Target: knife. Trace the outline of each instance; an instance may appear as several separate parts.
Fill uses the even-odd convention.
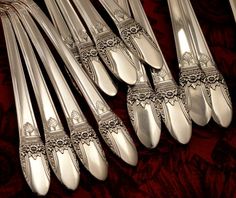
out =
[[[128,14],[113,0],[99,0],[100,2],[107,11],[109,15],[110,15],[117,27],[121,37],[127,46],[128,46],[130,51],[142,60],[147,63],[154,68],[158,69],[162,69],[161,68],[163,64],[161,56],[159,52],[158,48],[155,43],[149,35],[142,26],[138,23]]]
[[[129,51],[125,45],[119,37],[115,35],[96,10],[92,4],[89,0],[85,1],[83,0],[73,0],[74,3],[81,16],[84,20],[92,36],[99,54],[103,61],[112,73],[119,79],[123,81],[128,84],[132,85],[136,83],[137,77],[137,73],[133,62],[129,55]]]
[[[11,23],[6,14],[1,11],[1,18],[7,49],[10,67],[11,74],[16,106],[18,126],[19,132],[19,146],[20,160],[23,173],[26,180],[32,191],[36,193],[41,196],[46,195],[49,189],[50,183],[50,171],[47,159],[44,145],[41,139],[38,127],[36,122],[34,113],[24,73],[19,51],[13,29]]]
[[[47,46],[45,41],[40,33],[34,25],[30,26],[36,29],[29,34],[35,46],[44,65],[46,70],[55,90],[60,102],[69,127],[72,144],[78,156],[85,167],[89,172],[97,178],[101,180],[105,180],[108,172],[107,163],[104,153],[99,140],[95,132],[89,124],[82,112],[62,74],[48,47]],[[25,32],[21,26],[21,24],[18,19],[18,31],[21,37],[19,40],[23,48],[27,49],[26,43],[30,44],[28,40]],[[36,66],[31,68],[32,73],[36,74],[37,70],[34,72]],[[38,68],[38,76],[41,76]],[[37,37],[37,39],[34,38]]]
[[[172,25],[175,39],[177,55],[179,60],[180,74],[180,84],[185,92],[187,99],[187,103],[190,111],[190,115],[193,121],[197,124],[202,126],[206,125],[209,121],[211,117],[211,104],[210,97],[207,91],[204,81],[206,78],[205,74],[200,67],[200,66],[191,36],[187,27],[188,23],[183,14],[183,9],[179,0],[172,1],[168,0],[169,9],[171,17]]]
[[[101,61],[98,55],[98,53],[90,37],[87,33],[87,31],[80,20],[74,9],[69,1],[65,1],[45,0],[45,3],[48,9],[54,25],[58,30],[63,40],[69,47],[76,58],[78,58],[78,61],[81,61],[83,67],[89,76],[97,86],[101,90],[109,96],[113,96],[117,94],[117,89],[114,84]]]
[[[14,9],[8,9],[8,13],[13,27],[21,48],[22,52],[29,74],[33,88],[39,108],[40,113],[43,124],[45,137],[45,144],[47,156],[51,166],[54,172],[57,177],[67,188],[72,190],[76,189],[79,183],[79,165],[77,160],[69,138],[66,134],[64,130],[60,119],[53,102],[45,81],[42,74],[35,54],[28,38],[21,25],[18,17]]]
[[[192,123],[188,113],[188,109],[186,105],[186,101],[183,92],[179,88],[176,83],[170,71],[163,55],[160,48],[150,24],[140,1],[136,0],[135,2],[130,0],[129,3],[133,15],[136,21],[140,23],[144,27],[158,47],[163,61],[163,66],[160,71],[153,69],[151,71],[154,84],[156,92],[156,96],[158,101],[157,105],[160,104],[160,112],[163,120],[167,128],[172,136],[178,141],[183,144],[185,144],[189,142],[191,138],[192,130]]]
[[[156,99],[154,91],[152,88],[144,67],[142,63],[131,53],[130,54],[135,64],[137,70],[138,76],[136,84],[128,87],[127,100],[127,107],[131,122],[136,133],[138,137],[142,144],[148,148],[155,148],[159,142],[160,138],[161,130],[161,121],[159,109],[157,107],[156,103]],[[128,1],[124,0],[115,0],[120,6],[124,10],[130,15],[130,11],[128,6]]]
[[[201,66],[201,67],[205,74],[205,82],[207,90],[210,94],[211,98],[212,110],[212,116],[215,122],[224,127],[228,127],[232,120],[232,104],[229,93],[228,88],[224,79],[222,75],[218,69],[210,51],[201,29],[193,9],[189,0],[180,0],[183,8],[183,12],[187,22],[188,22],[188,28],[195,47],[196,54]]]
[[[74,79],[79,88],[86,100],[99,126],[99,131],[103,138],[106,143],[114,153],[126,162],[131,165],[136,165],[138,160],[137,151],[132,139],[129,134],[121,119],[116,116],[112,111],[108,105],[99,93],[95,88],[93,84],[82,68],[78,66],[78,62],[74,58],[73,56],[64,43],[49,20],[39,7],[31,0],[23,0],[27,4],[22,4],[33,16],[43,29],[56,48]],[[29,15],[23,8],[20,13],[22,18]],[[26,27],[30,28],[30,25]]]

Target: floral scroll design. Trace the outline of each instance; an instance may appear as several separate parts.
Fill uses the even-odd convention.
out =
[[[103,150],[99,140],[95,132],[89,124],[88,126],[88,123],[83,124],[85,125],[79,125],[75,127],[71,133],[71,140],[76,153],[86,168],[89,168],[89,163],[88,165],[87,157],[84,150],[83,146],[85,145],[90,146],[91,142],[92,142],[97,145],[96,146],[100,154],[104,160],[106,160],[104,151]]]
[[[179,81],[181,86],[184,87],[191,87],[195,89],[196,87],[201,85],[204,82],[205,76],[204,72],[198,66],[196,67],[186,67],[181,68],[180,77]]]
[[[158,101],[160,105],[160,112],[163,120],[165,123],[165,116],[163,108],[163,105],[171,104],[173,107],[177,101],[183,103],[184,106],[186,111],[185,114],[188,115],[187,101],[186,96],[182,87],[178,87],[175,82],[171,81],[168,82],[163,82],[158,85],[155,90],[156,92],[157,101]]]
[[[133,20],[134,19],[129,18],[129,19],[124,21],[119,24],[119,28],[120,34],[121,37],[130,49],[133,52],[140,55],[141,53],[137,48],[134,40],[132,39],[135,38],[140,38],[140,36],[144,36],[152,45],[154,48],[158,49],[156,45],[152,39],[146,31],[140,24]]]
[[[133,146],[135,146],[134,145],[133,141],[128,132],[126,128],[120,118],[119,118],[114,114],[112,113],[109,115],[110,116],[103,119],[99,122],[99,130],[103,138],[106,143],[111,149],[112,151],[118,155],[120,155],[119,151],[116,145],[112,136],[112,133],[118,134],[119,130],[121,130],[125,136]]]
[[[29,160],[29,158],[33,158],[35,160],[39,157],[41,157],[44,162],[45,166],[45,170],[47,173],[48,176],[50,173],[46,155],[45,147],[39,135],[38,134],[37,129],[35,129],[33,125],[28,122],[27,123],[23,125],[23,133],[25,136],[21,138],[20,143],[19,151],[21,164],[23,173],[25,177],[28,184],[31,185],[31,182],[29,176],[30,173],[29,172],[27,164],[27,160]],[[33,132],[36,132],[37,135],[32,135]],[[29,130],[30,128],[30,134],[28,134]]]
[[[45,137],[45,144],[47,156],[52,168],[55,171],[57,167],[56,166],[54,155],[55,153],[59,152],[63,155],[65,150],[70,150],[74,157],[75,160],[76,158],[73,148],[72,147],[72,146],[70,138],[65,133],[61,123],[57,120],[53,118],[49,118],[49,119],[47,122]],[[77,163],[73,163],[76,165],[77,166]],[[78,170],[78,167],[76,167],[77,168]]]
[[[85,43],[81,43],[78,45],[78,49],[80,54],[80,59],[82,63],[82,64],[86,70],[86,71],[91,79],[95,82],[99,81],[97,79],[96,73],[94,69],[92,64],[92,60],[96,59],[97,61],[98,59],[98,52],[96,48],[95,47],[92,42],[89,42]]]
[[[88,164],[87,157],[84,150],[83,146],[86,144],[89,147],[92,141],[97,147],[101,156],[105,159],[105,155],[103,151],[102,147],[98,138],[95,132],[92,127],[88,124],[82,113],[79,112],[75,110],[73,110],[71,114],[70,118],[67,119],[69,127],[71,132],[70,137],[71,135],[71,141],[76,153],[86,168],[88,168]]]
[[[180,60],[179,61],[180,67],[184,68],[185,66],[185,68],[188,67],[198,67],[198,61],[194,56],[193,54],[189,52],[185,52],[182,56]]]
[[[116,36],[113,32],[110,31],[99,35],[96,39],[97,39],[96,46],[98,52],[100,56],[106,65],[108,66],[111,71],[115,72],[115,68],[114,67],[112,58],[109,53],[110,50],[113,50],[125,48],[125,46],[121,39]]]
[[[135,104],[144,108],[147,104],[154,103],[155,105],[153,106],[156,106],[156,100],[155,94],[151,87],[147,84],[136,84],[135,86],[129,87],[127,95],[127,106],[130,118],[132,122],[134,121],[133,108],[132,106]]]
[[[228,103],[231,107],[232,108],[231,98],[229,92],[228,88],[224,79],[222,75],[217,69],[215,65],[215,62],[209,56],[205,54],[201,54],[200,58],[199,56],[199,61],[205,75],[204,83],[206,84],[207,91],[210,98],[210,89],[216,90],[217,87],[223,87],[226,99]]]

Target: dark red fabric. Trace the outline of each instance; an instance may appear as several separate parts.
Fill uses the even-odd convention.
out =
[[[212,121],[205,127],[200,127],[193,124],[193,135],[191,141],[188,145],[181,145],[172,139],[163,125],[162,135],[159,145],[154,150],[149,150],[143,147],[136,137],[129,120],[126,108],[126,93],[127,89],[124,84],[119,83],[119,92],[117,96],[113,98],[106,98],[111,107],[123,120],[134,140],[139,153],[139,162],[137,167],[131,167],[127,165],[111,153],[104,143],[103,145],[109,164],[109,175],[106,181],[102,182],[95,179],[81,166],[81,179],[80,184],[77,190],[72,192],[65,189],[52,173],[51,175],[52,179],[48,197],[158,197],[215,197],[226,197],[231,198],[236,197],[236,118],[234,115],[232,123],[229,128],[225,129],[220,127]],[[18,147],[18,132],[15,105],[4,38],[1,26],[0,41],[0,197],[31,197],[33,196],[23,177],[19,160]],[[219,68],[228,84],[231,95],[235,114],[236,104],[236,24],[228,1],[216,0],[191,0],[192,3],[212,53]],[[177,61],[171,24],[166,0],[143,0],[143,4],[155,32],[164,55],[177,80],[178,74]],[[82,100],[83,109],[87,115],[91,117],[90,113]],[[36,0],[43,9],[45,9],[42,0]],[[98,1],[94,0],[98,8],[100,8]],[[96,126],[93,119],[91,118],[92,125]],[[104,12],[102,8],[99,12]]]

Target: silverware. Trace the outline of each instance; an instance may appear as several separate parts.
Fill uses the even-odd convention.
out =
[[[187,98],[187,102],[190,112],[189,112],[192,119],[195,123],[202,126],[206,125],[209,121],[211,117],[211,106],[210,97],[207,91],[204,81],[206,77],[204,73],[200,67],[194,47],[194,44],[187,28],[188,23],[186,18],[185,18],[183,13],[183,9],[179,0],[172,1],[168,0],[168,2],[171,18],[174,35],[175,39],[177,55],[179,60],[180,74],[180,84],[183,88],[185,92]]]
[[[235,21],[236,21],[236,1],[234,0],[229,0],[233,13]]]
[[[144,67],[142,63],[131,53],[130,54],[135,64],[137,70],[138,76],[136,84],[132,86],[129,86],[127,96],[127,107],[131,122],[138,137],[142,144],[149,148],[155,148],[160,140],[161,129],[161,125],[160,114],[157,107],[155,94],[152,88]],[[130,16],[129,6],[127,0],[115,0]]]
[[[107,11],[113,20],[117,27],[121,37],[131,52],[154,68],[158,69],[162,69],[161,68],[163,64],[158,48],[155,43],[149,35],[142,26],[138,23],[127,13],[113,0],[99,0],[103,6]]]
[[[136,1],[129,0],[129,4],[133,15],[136,21],[142,25],[151,37],[158,47],[163,63],[162,69],[160,71],[152,69],[151,71],[156,93],[157,101],[158,99],[157,105],[160,110],[162,118],[167,128],[172,136],[181,143],[184,144],[188,143],[190,140],[192,132],[192,123],[188,113],[186,105],[186,100],[183,91],[177,85],[170,71],[162,53],[150,24],[140,1],[136,0]]]
[[[222,75],[218,69],[214,60],[212,56],[197,19],[193,9],[189,0],[180,0],[181,4],[182,4],[184,16],[187,22],[187,26],[192,38],[196,53],[198,60],[200,64],[201,68],[205,74],[204,82],[206,85],[207,91],[209,94],[211,100],[212,110],[212,116],[216,123],[217,123],[223,127],[228,127],[231,122],[232,118],[232,105],[229,93],[228,88]]]
[[[72,144],[78,156],[83,164],[89,172],[97,178],[101,180],[105,180],[107,176],[108,171],[107,162],[102,148],[98,138],[96,134],[92,128],[87,121],[73,95],[61,72],[46,43],[36,26],[32,21],[33,20],[28,20],[28,22],[23,22],[26,26],[30,25],[32,29],[27,29],[28,33],[36,48],[48,74],[59,99],[60,102],[69,127]],[[23,30],[20,26],[18,29],[21,29],[22,44],[22,48],[27,48],[27,46],[23,46],[27,43],[27,39]],[[32,72],[36,73],[35,69],[36,65],[32,68]],[[20,25],[19,19],[18,21],[19,27]],[[40,71],[38,68],[38,74]]]
[[[83,67],[89,76],[93,81],[102,91],[108,95],[113,96],[117,94],[117,89],[109,75],[103,65],[99,57],[96,49],[93,42],[90,37],[87,33],[87,31],[83,25],[74,9],[69,1],[51,0],[44,0],[45,3],[48,9],[53,22],[55,27],[56,27],[62,38],[62,39],[72,52],[77,60],[81,62]]]
[[[45,144],[47,156],[51,166],[55,174],[60,181],[68,188],[75,190],[79,183],[79,166],[73,149],[69,138],[66,134],[63,127],[54,105],[45,81],[42,74],[32,47],[28,38],[20,22],[15,10],[8,9],[8,13],[16,35],[18,39],[28,71],[39,108],[40,113],[43,124],[45,137]]]
[[[120,119],[112,112],[110,108],[99,93],[95,88],[93,84],[81,67],[78,67],[78,62],[74,58],[72,54],[63,42],[61,38],[56,31],[54,27],[46,16],[37,5],[33,1],[29,0],[23,0],[26,4],[25,8],[27,8],[46,33],[61,56],[63,60],[74,79],[76,83],[80,89],[97,121],[99,126],[99,130],[104,140],[113,152],[123,159],[127,163],[132,165],[136,165],[138,160],[137,150],[126,128]],[[22,18],[25,16],[26,12],[22,9],[20,12]]]
[[[23,172],[25,178],[32,191],[40,195],[46,195],[49,189],[50,183],[50,171],[47,159],[44,145],[41,139],[31,102],[29,92],[27,86],[22,64],[15,36],[12,27],[11,23],[6,14],[1,11],[0,12],[4,32],[8,55],[10,66],[12,80],[14,92],[17,115],[19,134],[19,149],[21,165]]]
[[[131,58],[130,58],[128,50],[125,45],[120,38],[116,36],[102,18],[98,13],[89,0],[86,1],[82,0],[73,0],[74,3],[77,9],[84,20],[92,36],[99,54],[102,59],[106,65],[115,76],[126,83],[132,85],[136,83],[137,77],[137,73]]]

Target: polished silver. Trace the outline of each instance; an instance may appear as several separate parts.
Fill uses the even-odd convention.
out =
[[[211,105],[210,96],[207,91],[207,88],[204,82],[206,78],[205,74],[200,66],[197,55],[194,48],[194,44],[192,38],[188,29],[188,22],[183,12],[183,8],[181,4],[180,0],[176,0],[174,1],[168,0],[168,2],[171,18],[174,35],[175,39],[177,55],[179,60],[180,74],[180,84],[184,90],[187,98],[187,104],[190,111],[190,115],[193,121],[197,124],[202,126],[206,125],[209,121],[211,117]]]
[[[20,56],[19,51],[13,29],[11,23],[6,14],[0,12],[4,32],[8,55],[13,86],[16,106],[19,135],[20,140],[19,145],[20,161],[24,176],[26,180],[32,191],[36,193],[41,196],[46,195],[49,189],[50,183],[50,171],[46,155],[45,147],[41,139],[37,124],[35,118],[27,85]]]
[[[232,105],[227,85],[222,75],[218,69],[212,56],[199,24],[193,9],[189,0],[179,0],[183,8],[183,12],[185,19],[187,22],[187,26],[192,38],[198,60],[200,64],[201,68],[205,75],[204,83],[206,84],[207,91],[209,94],[211,101],[210,101],[212,108],[212,116],[216,123],[217,123],[223,127],[228,127],[232,120]]]
[[[159,71],[152,68],[152,76],[155,88],[157,100],[156,104],[160,110],[161,115],[164,122],[171,135],[178,141],[183,144],[185,144],[189,142],[191,138],[192,130],[192,123],[188,113],[188,109],[186,105],[186,100],[182,89],[178,87],[170,71],[162,53],[153,31],[140,1],[138,0],[133,1],[129,0],[129,4],[133,15],[136,21],[142,25],[152,38],[158,47],[160,52],[163,64],[162,69]]]
[[[103,138],[112,151],[120,157],[126,162],[131,165],[136,165],[138,160],[137,150],[126,128],[121,120],[113,113],[108,105],[97,90],[87,75],[82,68],[78,66],[78,63],[71,52],[66,46],[52,24],[46,16],[38,6],[33,1],[29,0],[25,0],[27,6],[26,7],[30,12],[46,33],[61,56],[68,69],[73,77],[81,92],[85,98],[89,106],[97,121],[99,126],[99,130]],[[23,18],[25,11],[21,10],[20,13]]]
[[[127,96],[127,107],[131,122],[138,137],[142,144],[148,148],[155,148],[159,142],[160,138],[161,130],[161,121],[160,114],[156,105],[156,99],[154,91],[151,86],[143,64],[131,53],[130,54],[133,60],[137,69],[138,77],[136,84],[132,86],[129,86]],[[116,0],[120,7],[130,15],[130,11],[128,6],[128,1],[124,0]]]
[[[33,29],[28,29],[28,32],[32,40],[35,44],[36,49],[39,54],[56,92],[62,107],[64,114],[67,119],[67,123],[69,127],[72,144],[78,156],[85,167],[89,170],[92,175],[101,180],[105,180],[107,176],[108,171],[107,162],[102,148],[98,138],[96,134],[92,128],[87,121],[73,95],[70,90],[70,89],[63,76],[45,41],[35,25],[32,21],[28,19],[28,22],[23,23]]]
[[[86,1],[82,0],[73,0],[74,3],[84,20],[92,36],[99,54],[102,59],[107,66],[114,75],[119,79],[123,81],[128,84],[132,85],[136,83],[137,77],[137,73],[133,62],[129,55],[129,51],[125,45],[119,37],[115,35],[96,10],[93,6],[89,0]]]
[[[18,39],[29,74],[33,87],[33,88],[39,108],[40,113],[43,124],[45,137],[45,144],[47,156],[51,166],[55,174],[60,181],[68,188],[73,190],[76,189],[79,183],[80,174],[79,171],[79,165],[76,156],[72,147],[71,141],[65,132],[54,104],[42,74],[35,54],[26,33],[23,28],[17,15],[15,11],[9,9],[8,13],[15,32]]]
[[[99,0],[103,6],[107,11],[113,20],[117,27],[119,31],[121,37],[131,52],[154,68],[158,69],[162,69],[161,68],[163,64],[158,48],[155,43],[143,27],[132,18],[126,11],[122,9],[116,1],[112,0]]]
[[[98,55],[98,53],[93,42],[88,34],[86,29],[83,25],[80,19],[69,1],[62,0],[45,0],[45,3],[48,9],[54,25],[57,29],[66,45],[67,45],[77,59],[81,62],[83,67],[88,75],[101,90],[108,95],[113,96],[117,94],[117,89],[109,75],[106,70]]]
[[[235,21],[236,21],[236,0],[229,0],[233,13]]]

